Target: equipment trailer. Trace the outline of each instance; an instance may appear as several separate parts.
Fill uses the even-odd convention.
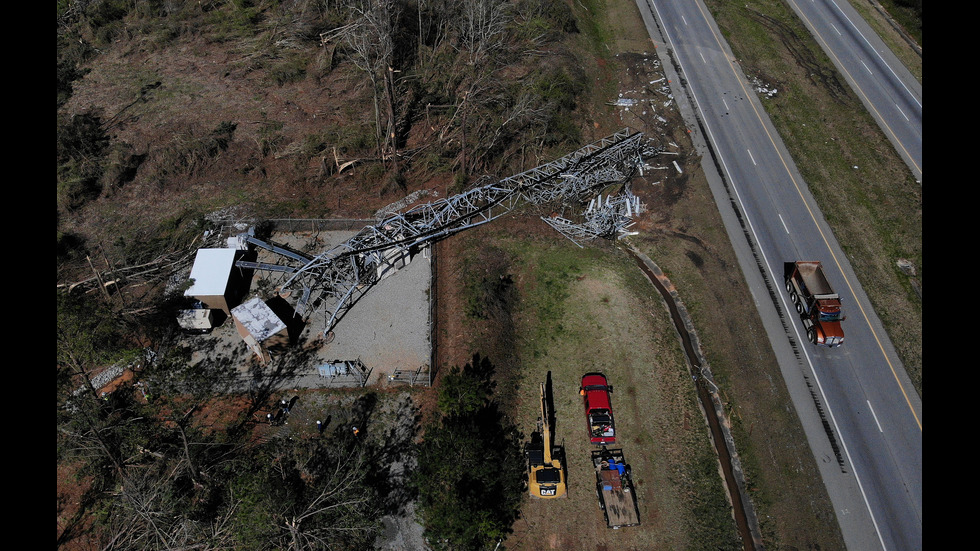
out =
[[[596,484],[596,491],[600,508],[603,512],[609,529],[640,525],[638,506],[635,489],[633,485],[630,465],[626,463],[621,449],[602,449],[592,451],[592,461],[595,468]]]

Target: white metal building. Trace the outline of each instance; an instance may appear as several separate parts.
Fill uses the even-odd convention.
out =
[[[248,347],[259,357],[262,362],[267,362],[272,358],[268,350],[288,345],[289,339],[287,324],[260,298],[254,298],[232,309],[232,314],[236,328]]]
[[[190,275],[193,284],[184,292],[184,296],[198,300],[209,308],[220,309],[230,315],[231,310],[235,305],[236,294],[231,287],[234,265],[239,251],[231,248],[203,248],[198,250]]]

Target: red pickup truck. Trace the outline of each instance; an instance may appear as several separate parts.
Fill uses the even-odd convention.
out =
[[[613,390],[611,385],[607,384],[606,376],[599,373],[589,373],[583,376],[579,394],[583,395],[588,431],[591,443],[601,445],[605,445],[615,443],[615,426],[609,393]]]

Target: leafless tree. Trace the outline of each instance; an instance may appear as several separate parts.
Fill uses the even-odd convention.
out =
[[[435,57],[442,47],[452,39],[454,29],[458,27],[456,14],[460,10],[458,0],[418,0],[418,20],[419,30],[418,43],[419,51],[418,60],[421,67],[426,68],[431,67]],[[428,59],[423,53],[424,45],[428,45],[429,53]]]
[[[393,0],[359,0],[351,3],[350,10],[352,20],[344,35],[344,39],[352,54],[352,60],[356,67],[365,72],[370,80],[373,94],[376,141],[380,156],[385,159],[392,157],[397,143],[394,102],[394,27],[397,16],[397,3]]]
[[[283,526],[289,535],[289,546],[293,551],[332,549],[346,546],[343,542],[355,534],[370,533],[373,529],[373,524],[355,515],[346,514],[346,511],[357,510],[370,503],[370,499],[362,490],[365,463],[363,455],[356,449],[352,449],[346,456],[337,462],[331,471],[319,477],[320,491],[301,511],[284,516]]]
[[[510,15],[507,2],[500,0],[464,0],[461,4],[461,10],[460,17],[457,22],[459,37],[458,49],[466,56],[468,65],[479,65],[483,63],[497,50],[504,44],[504,32],[510,20]]]
[[[108,539],[102,543],[102,551],[138,549],[145,550],[165,550],[190,549],[214,551],[234,549],[234,535],[231,529],[231,521],[241,500],[231,495],[227,506],[215,518],[205,521],[195,521],[188,518],[182,511],[174,510],[173,503],[168,498],[168,493],[182,467],[181,465],[159,463],[132,470],[123,479],[114,504],[108,511],[104,533]]]
[[[543,120],[546,115],[546,110],[537,103],[528,91],[524,91],[518,97],[514,104],[503,113],[502,120],[480,145],[479,150],[486,152],[492,152],[502,138],[509,135],[513,135],[530,126]]]
[[[464,75],[457,90],[458,101],[453,117],[459,131],[461,171],[466,175],[474,166],[470,154],[472,138],[469,131],[472,124],[472,115],[481,111],[499,87],[493,76],[494,71],[499,67],[499,60],[494,57],[505,47],[505,31],[511,20],[511,15],[508,3],[502,0],[463,0],[458,6],[454,21],[456,33],[454,48],[460,53],[465,66]],[[482,121],[477,121],[477,126],[482,126]]]

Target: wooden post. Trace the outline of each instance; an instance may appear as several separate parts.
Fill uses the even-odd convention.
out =
[[[100,275],[94,267],[90,258],[87,254],[86,259],[95,276],[104,295],[104,298],[108,301],[109,299],[108,292]]]
[[[128,304],[127,304],[122,292],[121,288],[118,283],[118,277],[111,282],[115,285],[116,289],[124,308],[128,308]],[[107,266],[107,270],[111,272],[113,268],[106,255],[100,242],[99,248],[105,262]]]

